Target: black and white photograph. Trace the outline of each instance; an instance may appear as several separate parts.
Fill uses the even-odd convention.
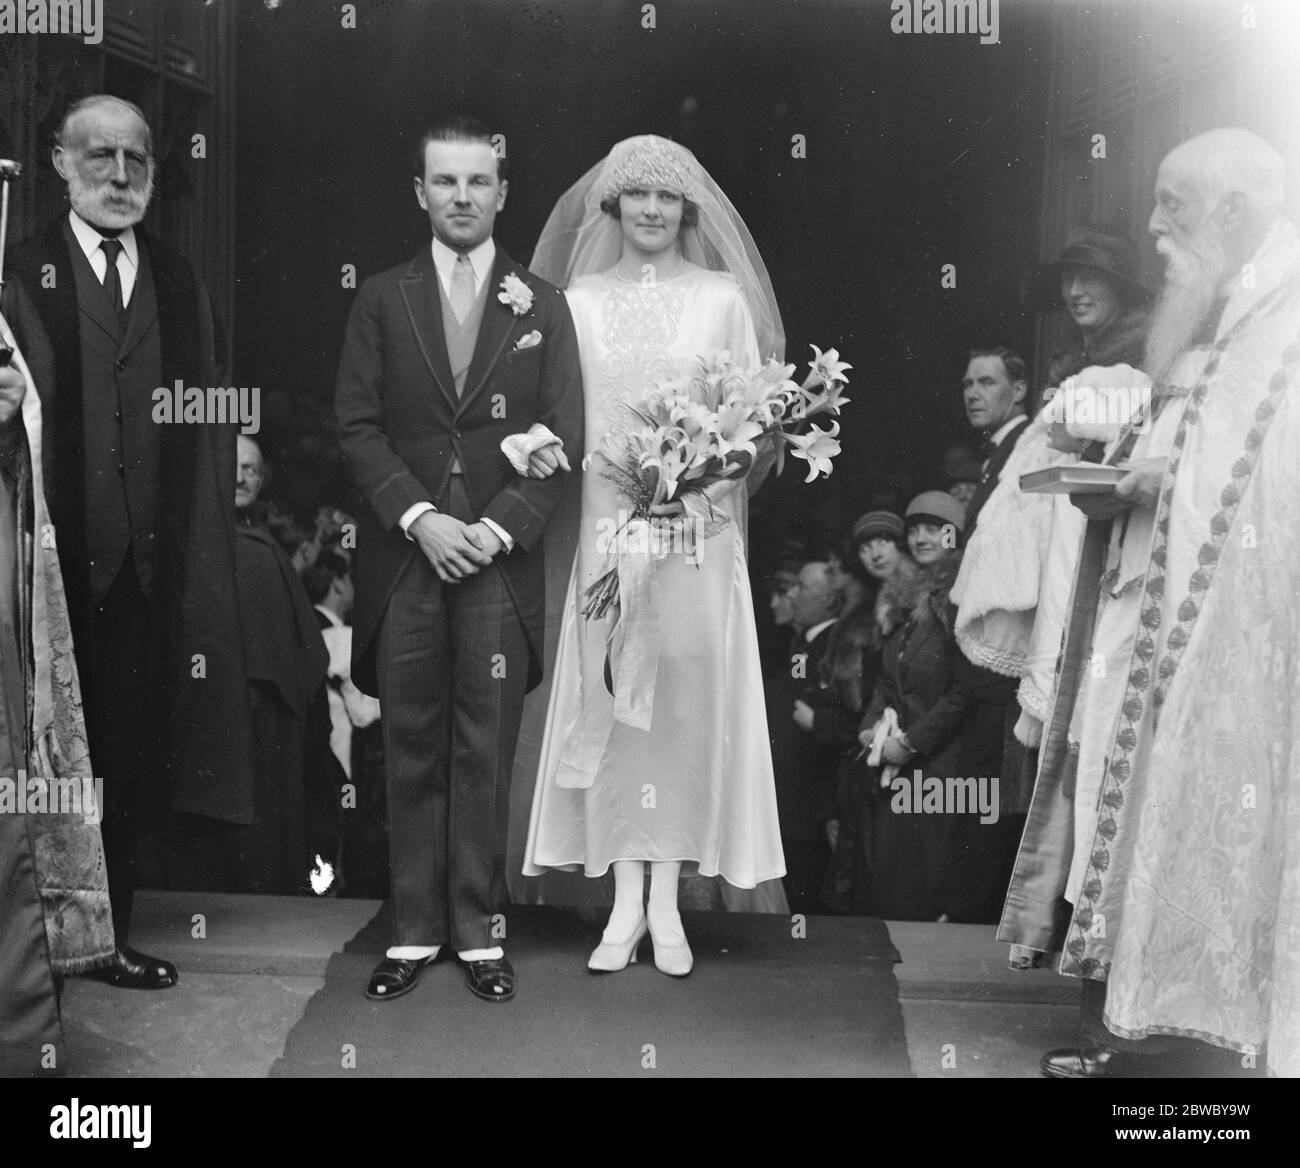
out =
[[[1097,1141],[1241,1142],[1282,1117],[1265,1080],[1300,1075],[1300,4],[1271,0],[0,0],[0,1075],[28,1082],[20,1139],[192,1152],[205,1142],[179,1118],[208,1080],[267,1119],[300,1089],[250,1093],[249,1080],[345,1080],[375,1114],[411,1079],[889,1079],[878,1108],[920,1107],[926,1079],[963,1082],[949,1140],[989,1108]],[[1009,1109],[979,1080],[1106,1079],[1086,1102],[1059,1086]]]

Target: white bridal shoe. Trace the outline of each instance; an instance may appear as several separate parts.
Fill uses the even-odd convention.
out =
[[[594,973],[604,973],[622,971],[630,963],[635,963],[637,959],[636,951],[641,941],[646,935],[648,926],[644,912],[642,912],[629,938],[622,941],[609,941],[607,928],[599,945],[593,952],[588,963],[588,970]]]
[[[647,922],[653,942],[655,967],[661,972],[674,977],[686,977],[693,969],[693,956],[686,939],[679,914],[673,913],[671,917],[656,922],[652,917]]]

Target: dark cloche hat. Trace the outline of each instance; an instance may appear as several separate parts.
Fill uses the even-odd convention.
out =
[[[1094,224],[1084,224],[1071,230],[1057,260],[1040,266],[1032,272],[1026,280],[1023,295],[1026,306],[1034,311],[1045,312],[1063,307],[1061,284],[1063,269],[1073,266],[1087,267],[1104,274],[1118,286],[1127,307],[1148,302],[1154,294],[1141,284],[1138,277],[1138,247],[1129,237],[1111,228]]]
[[[853,526],[851,542],[856,546],[872,537],[883,537],[895,540],[901,540],[906,532],[903,518],[888,510],[873,510],[860,517]]]

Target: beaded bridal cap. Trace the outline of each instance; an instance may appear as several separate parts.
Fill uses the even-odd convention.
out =
[[[687,200],[696,201],[700,186],[698,163],[689,151],[668,140],[652,135],[644,135],[621,142],[610,155],[611,166],[600,196],[600,202],[607,202],[627,190],[664,188],[679,191]]]
[[[543,228],[529,268],[539,276],[564,289],[580,277],[610,271],[620,259],[623,243],[621,224],[601,209],[601,204],[630,189],[676,189],[699,209],[698,224],[681,230],[677,241],[683,257],[702,268],[729,273],[740,283],[753,318],[761,357],[784,357],[784,333],[774,292],[760,253],[741,216],[689,149],[658,135],[639,135],[619,142],[560,198]]]

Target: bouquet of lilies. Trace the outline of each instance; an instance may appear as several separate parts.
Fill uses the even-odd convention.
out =
[[[701,361],[689,375],[662,380],[638,406],[630,407],[638,423],[613,427],[588,462],[597,457],[607,465],[602,475],[615,483],[629,504],[627,523],[654,521],[663,505],[679,499],[688,515],[714,517],[706,489],[714,483],[747,477],[765,442],[773,446],[777,473],[783,468],[786,449],[809,464],[806,483],[831,472],[833,458],[840,452],[839,423],[832,420],[827,430],[810,423],[821,414],[837,415],[848,399],[841,395],[849,365],[840,361],[835,348],[823,352],[813,344],[814,359],[802,385],[790,380],[795,368],[772,359],[755,371],[738,366],[727,352]],[[619,577],[617,561],[585,593],[584,617],[598,620],[618,603]]]

